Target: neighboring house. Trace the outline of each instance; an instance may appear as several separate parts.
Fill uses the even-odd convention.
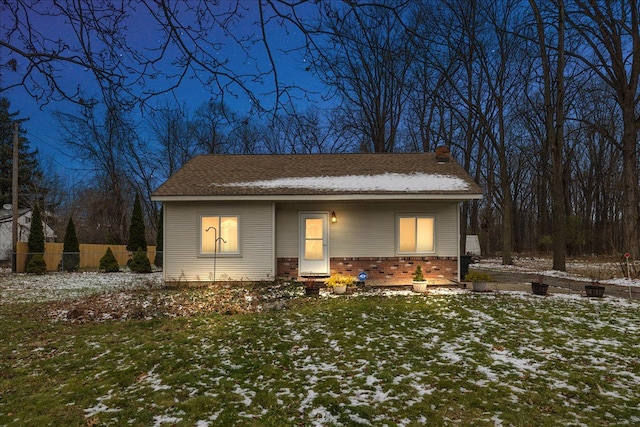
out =
[[[427,278],[459,279],[460,226],[460,201],[482,198],[482,190],[450,156],[445,146],[443,153],[397,154],[239,155],[210,155],[194,157],[153,193],[152,200],[164,203],[164,281],[177,282],[224,280],[271,280],[277,277],[294,278],[342,273],[356,276],[365,271],[372,283],[410,283],[416,265],[421,264]]]
[[[4,208],[0,210],[0,260],[10,260],[12,252],[12,234],[13,214],[12,209]],[[31,226],[32,213],[31,209],[18,209],[18,242],[27,242]],[[55,232],[47,225],[43,224],[46,241],[53,241],[55,238]]]

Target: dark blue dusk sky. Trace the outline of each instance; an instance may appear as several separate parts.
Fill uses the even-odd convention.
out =
[[[22,125],[33,148],[37,148],[41,154],[41,161],[45,164],[52,162],[56,172],[63,176],[76,176],[82,166],[62,143],[62,136],[58,131],[58,122],[53,116],[54,111],[77,113],[79,107],[67,101],[52,101],[47,104],[35,100],[23,88],[19,87],[2,93],[11,102],[11,111],[20,111],[20,117],[30,119]],[[306,70],[309,65],[302,50],[290,50],[302,46],[303,40],[299,32],[294,29],[281,27],[275,20],[268,23],[267,34],[271,50],[277,69],[279,83],[287,85],[297,85],[310,91],[317,101],[326,91],[311,71]],[[228,61],[228,67],[238,73],[255,74],[255,70],[268,71],[269,64],[264,45],[258,41],[250,43],[250,57],[228,36],[221,32],[208,36],[226,45],[216,53],[220,61]],[[137,12],[132,10],[126,31],[127,43],[141,49],[157,47],[163,37],[160,27],[140,7]],[[162,95],[148,101],[150,106],[163,105],[169,100],[186,105],[191,112],[212,98],[211,90],[188,74],[173,95]],[[59,83],[68,88],[80,87],[87,94],[97,94],[98,90],[91,71],[75,66],[62,64],[58,66]],[[31,21],[35,29],[53,39],[61,39],[70,45],[74,46],[74,35],[62,19],[47,17]],[[231,26],[235,36],[254,37],[257,41],[261,35],[258,20],[256,1],[248,1],[241,3],[246,7],[243,18]],[[247,85],[265,107],[269,108],[273,102],[273,75],[268,75],[260,82],[254,82],[247,76]],[[237,112],[247,112],[250,108],[250,102],[239,90],[225,94],[224,102]],[[150,143],[154,142],[144,127],[147,114],[143,109],[135,108],[132,112],[132,117],[140,123],[140,135]],[[145,89],[160,90],[170,83],[162,78],[145,81]],[[0,84],[7,86],[22,77],[19,64],[15,75],[6,74],[1,77]],[[303,111],[309,103],[301,94],[296,107]],[[162,65],[167,73],[173,72],[171,61],[167,60]]]

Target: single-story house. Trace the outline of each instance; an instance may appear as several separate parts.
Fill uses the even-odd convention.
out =
[[[334,273],[357,275],[364,271],[372,283],[410,283],[416,266],[421,265],[427,278],[459,280],[460,226],[460,202],[483,197],[481,188],[451,157],[445,146],[441,153],[387,154],[234,155],[206,155],[194,157],[155,191],[151,197],[164,205],[164,238],[163,265],[165,282],[191,282],[221,280],[257,281],[278,278],[326,277]]]
[[[12,231],[13,225],[13,212],[10,205],[5,205],[0,211],[0,261],[10,260],[13,249]],[[27,242],[30,231],[32,214],[32,210],[27,208],[22,208],[18,210],[18,224],[17,229],[19,242]],[[54,241],[56,236],[54,230],[46,224],[43,224],[43,229],[46,241]]]

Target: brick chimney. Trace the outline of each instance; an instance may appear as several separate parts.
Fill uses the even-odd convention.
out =
[[[449,162],[450,160],[450,155],[449,148],[446,146],[437,146],[435,150],[435,157],[437,162]]]

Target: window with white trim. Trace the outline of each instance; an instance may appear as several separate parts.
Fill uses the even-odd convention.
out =
[[[397,242],[398,254],[423,254],[435,252],[435,218],[432,216],[427,216],[399,215],[397,221]]]
[[[239,216],[230,215],[208,216],[202,215],[200,221],[200,255],[226,254],[239,254]]]

